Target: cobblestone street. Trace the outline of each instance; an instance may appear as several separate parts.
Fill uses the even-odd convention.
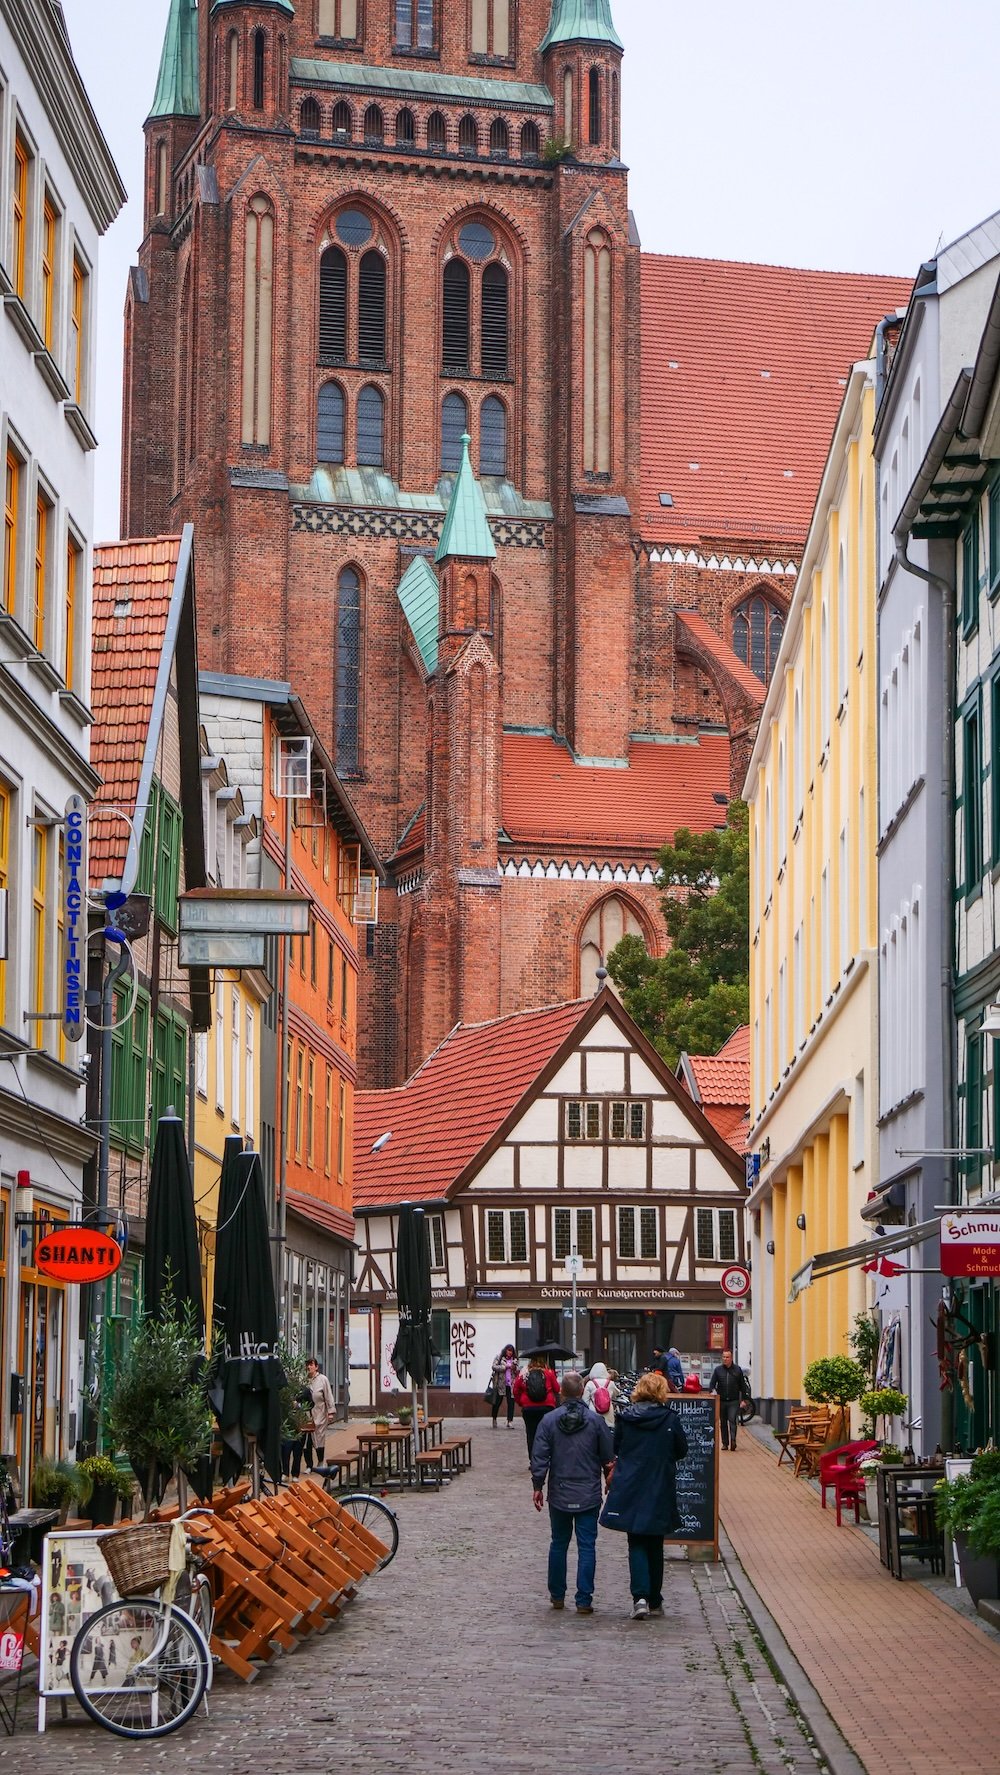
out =
[[[521,1423],[510,1432],[474,1425],[474,1469],[444,1491],[400,1499],[401,1546],[394,1564],[371,1580],[338,1624],[244,1688],[223,1673],[212,1697],[210,1718],[159,1744],[131,1745],[83,1721],[74,1706],[65,1725],[55,1709],[47,1736],[35,1739],[32,1694],[24,1695],[17,1738],[0,1740],[0,1760],[40,1775],[131,1766],[150,1768],[173,1764],[232,1775],[271,1775],[271,1771],[344,1769],[363,1775],[441,1775],[447,1770],[533,1775],[606,1765],[626,1767],[636,1775],[751,1775],[793,1775],[826,1767],[759,1650],[751,1623],[720,1566],[670,1562],[665,1620],[631,1623],[624,1537],[601,1532],[595,1616],[552,1612],[546,1597],[547,1518],[533,1511]]]

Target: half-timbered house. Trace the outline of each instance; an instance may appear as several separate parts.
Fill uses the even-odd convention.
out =
[[[434,1401],[440,1410],[471,1415],[481,1401],[494,1355],[509,1340],[522,1350],[539,1340],[574,1346],[568,1258],[578,1256],[576,1346],[582,1360],[629,1371],[648,1362],[654,1347],[676,1346],[690,1365],[708,1370],[735,1334],[732,1308],[720,1285],[725,1268],[744,1261],[744,1165],[649,1044],[611,991],[604,987],[596,996],[472,1026],[458,1025],[402,1087],[356,1097],[355,1208],[359,1249],[351,1332],[352,1403],[370,1406],[398,1388],[389,1358],[396,1337],[395,1252],[399,1207],[408,1201],[429,1215],[436,1357]]]

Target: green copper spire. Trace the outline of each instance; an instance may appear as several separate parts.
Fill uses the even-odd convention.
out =
[[[462,459],[449,505],[435,559],[438,564],[452,557],[489,560],[496,558],[496,550],[489,527],[482,490],[473,473],[469,456],[470,438],[466,432],[462,437]]]
[[[200,98],[197,0],[170,0],[170,4],[156,90],[150,113],[150,118],[182,116],[198,117],[200,113]]]
[[[583,41],[597,42],[620,49],[624,47],[614,28],[611,12],[611,0],[552,0],[552,11],[549,26],[540,48],[542,53],[555,44]]]

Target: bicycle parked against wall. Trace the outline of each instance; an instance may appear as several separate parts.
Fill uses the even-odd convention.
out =
[[[172,1524],[147,1524],[106,1539],[101,1548],[121,1599],[104,1606],[88,1619],[75,1638],[71,1653],[70,1672],[75,1695],[89,1717],[116,1735],[132,1739],[163,1737],[181,1727],[194,1715],[212,1684],[213,1659],[210,1647],[215,1613],[211,1585],[197,1554],[199,1539],[186,1534],[184,1571],[172,1580],[167,1564]]]

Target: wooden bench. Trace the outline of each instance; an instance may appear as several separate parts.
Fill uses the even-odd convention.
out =
[[[451,1476],[449,1453],[447,1447],[442,1446],[418,1453],[415,1458],[415,1467],[418,1489],[430,1484],[440,1491],[443,1482]]]
[[[325,1488],[331,1492],[339,1488],[361,1486],[361,1476],[362,1456],[357,1448],[346,1450],[333,1457],[322,1466],[314,1469],[315,1474],[322,1482]]]
[[[472,1437],[454,1437],[440,1443],[439,1448],[428,1452],[443,1452],[448,1456],[451,1470],[456,1473],[464,1471],[472,1465]]]
[[[818,1470],[819,1459],[829,1440],[835,1413],[826,1405],[792,1410],[784,1431],[776,1434],[780,1449],[778,1462],[779,1466],[786,1457],[792,1462],[794,1476],[798,1476],[804,1471],[808,1474]]]

